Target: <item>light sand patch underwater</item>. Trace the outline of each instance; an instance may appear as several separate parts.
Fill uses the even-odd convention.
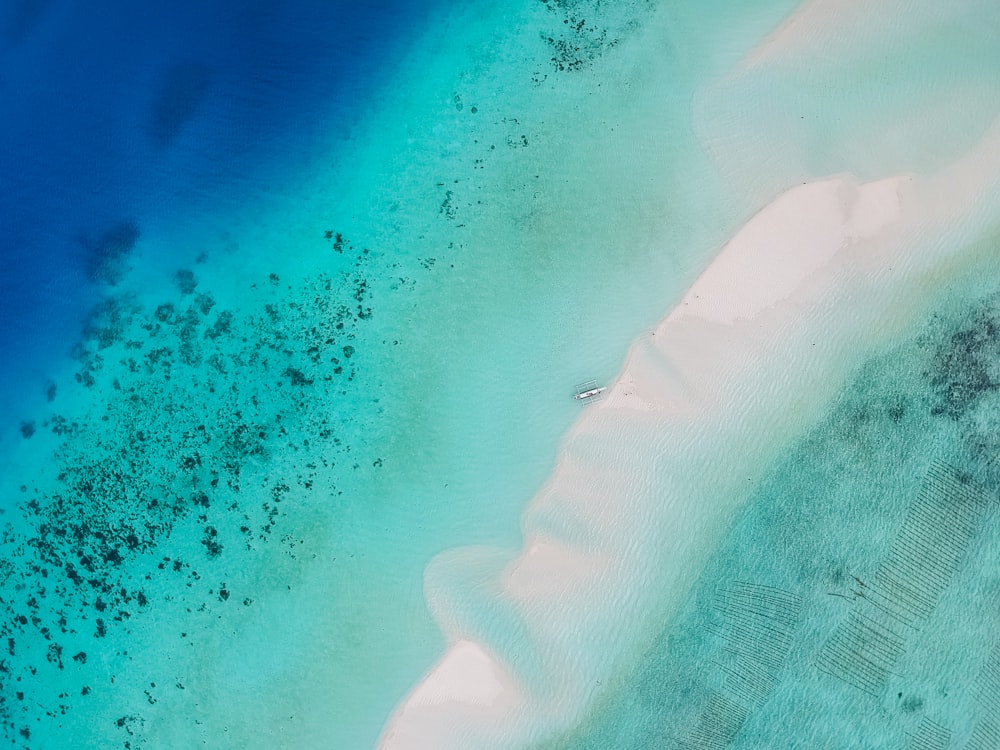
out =
[[[725,176],[739,184],[776,191],[809,175],[849,171],[868,181],[892,173],[937,171],[974,147],[998,116],[1000,47],[995,42],[1000,29],[1000,17],[994,4],[975,0],[945,6],[928,0],[890,0],[878,3],[813,0],[802,3],[738,62],[697,91],[693,109],[698,131],[706,149],[716,158]]]

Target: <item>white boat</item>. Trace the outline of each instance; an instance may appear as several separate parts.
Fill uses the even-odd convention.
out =
[[[604,386],[598,386],[596,380],[591,380],[576,386],[575,391],[574,398],[579,401],[587,402],[597,399],[603,392],[608,389]]]

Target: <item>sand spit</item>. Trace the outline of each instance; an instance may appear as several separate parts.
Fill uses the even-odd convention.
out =
[[[505,565],[496,563],[497,551],[466,549],[445,553],[428,568],[425,587],[432,612],[453,645],[391,718],[379,746],[385,750],[522,747],[573,724],[608,682],[632,665],[649,637],[685,598],[715,544],[761,474],[789,442],[818,419],[850,373],[873,349],[909,324],[937,289],[977,261],[963,250],[987,228],[997,194],[988,168],[1000,152],[994,135],[965,161],[932,178],[900,176],[864,184],[843,176],[793,187],[752,218],[723,249],[656,329],[633,344],[626,364],[604,401],[586,409],[564,440],[554,473],[525,511],[523,551]]]

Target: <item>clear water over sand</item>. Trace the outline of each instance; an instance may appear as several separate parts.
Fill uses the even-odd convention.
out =
[[[904,174],[940,175],[978,144],[995,120],[997,13],[983,2],[940,11],[925,3],[888,4],[874,12],[839,3],[841,22],[787,21],[796,4],[550,2],[439,9],[415,36],[391,83],[358,104],[357,126],[220,217],[148,224],[125,276],[94,315],[75,358],[51,369],[58,396],[25,416],[35,432],[12,443],[3,476],[10,528],[5,541],[3,722],[16,747],[374,747],[390,715],[448,646],[441,622],[487,644],[541,693],[553,686],[576,698],[545,716],[522,714],[504,742],[541,747],[895,747],[940,725],[960,748],[991,714],[975,679],[992,649],[996,516],[987,514],[968,535],[964,556],[919,626],[897,631],[901,653],[871,692],[851,684],[852,667],[816,668],[837,627],[870,613],[855,588],[878,571],[930,466],[942,461],[995,498],[997,477],[990,461],[997,357],[990,280],[995,185],[976,177],[984,195],[959,200],[938,234],[914,239],[914,262],[949,257],[914,284],[897,286],[880,266],[868,287],[862,261],[853,297],[835,294],[776,339],[735,339],[753,367],[711,374],[749,420],[661,430],[596,415],[593,432],[573,443],[577,465],[597,486],[635,488],[635,495],[606,498],[606,526],[571,517],[572,499],[521,515],[552,471],[562,436],[579,416],[572,385],[589,377],[612,380],[633,341],[646,336],[743,224],[784,190],[842,172],[864,181]],[[696,533],[692,566],[619,581],[618,599],[586,602],[594,614],[613,603],[627,623],[606,637],[537,604],[548,629],[539,635],[505,599],[498,583],[529,528],[601,546],[603,529],[636,531],[622,559],[644,571],[686,522]],[[761,662],[733,623],[791,612],[774,649],[773,686],[735,694],[725,668]],[[779,414],[782,388],[801,395],[804,370],[821,385],[806,409]],[[808,337],[827,326],[830,369],[814,369]],[[674,516],[648,498],[668,484],[689,510]],[[730,735],[699,741],[703,716],[716,724],[740,718]],[[697,502],[717,503],[721,491],[726,509],[707,529]],[[850,328],[878,309],[885,314],[854,341]],[[600,684],[570,684],[588,669],[607,672]],[[900,291],[877,307],[864,295]],[[759,454],[748,478],[731,473]],[[566,666],[562,686],[545,668]]]

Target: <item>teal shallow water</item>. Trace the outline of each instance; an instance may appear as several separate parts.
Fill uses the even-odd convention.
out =
[[[996,683],[990,665],[995,661],[998,552],[998,471],[993,427],[997,406],[992,378],[1000,364],[996,333],[996,292],[982,297],[982,281],[975,281],[943,302],[898,345],[864,365],[831,406],[826,417],[775,464],[724,537],[678,617],[655,639],[635,670],[610,690],[606,700],[573,736],[544,746],[554,748],[642,747],[753,748],[780,747],[915,747],[916,737],[947,736],[945,747],[982,747],[972,739],[992,736]],[[972,492],[983,503],[973,512]],[[933,483],[944,474],[944,490]]]
[[[423,568],[442,549],[478,543],[516,549],[521,509],[550,470],[558,437],[577,415],[571,385],[589,376],[611,377],[632,338],[655,321],[745,218],[791,181],[861,164],[836,158],[841,140],[866,137],[914,108],[909,97],[860,119],[844,112],[848,137],[834,125],[813,143],[815,162],[773,157],[760,91],[783,86],[764,76],[731,100],[713,78],[736,63],[794,4],[765,3],[738,12],[725,4],[563,3],[499,5],[485,17],[457,10],[437,17],[397,80],[352,137],[228,218],[198,217],[186,228],[152,226],[143,240],[203,256],[184,268],[144,266],[96,317],[82,353],[59,381],[60,400],[34,417],[39,430],[14,457],[4,485],[27,509],[6,537],[4,712],[12,740],[33,747],[96,746],[371,747],[391,709],[445,647],[423,601]],[[702,626],[715,588],[734,578],[769,582],[802,597],[804,619],[842,615],[808,598],[838,567],[860,569],[877,559],[889,529],[871,535],[869,519],[900,513],[931,457],[973,467],[951,416],[926,417],[930,396],[915,344],[870,366],[882,378],[867,410],[852,390],[787,464],[775,466],[705,573],[685,613],[665,628],[664,645],[634,644],[652,666],[622,678],[568,747],[649,746],[690,729],[713,686],[695,666],[719,650]],[[905,695],[925,702],[892,723],[888,696],[852,725],[844,712],[851,700],[810,672],[806,646],[788,656],[789,677],[749,719],[738,741],[767,747],[803,699],[832,707],[824,741],[837,748],[841,731],[877,731],[894,742],[925,713],[961,735],[957,717],[972,704],[930,700],[942,677],[907,683]],[[973,139],[986,114],[967,121],[942,160]],[[897,394],[907,407],[886,438],[874,425],[893,410]],[[968,80],[982,83],[991,75],[972,48]],[[809,80],[778,97],[823,99]],[[992,414],[985,399],[960,417],[970,424]],[[829,544],[831,561],[811,557],[819,541]],[[856,546],[831,543],[830,527]],[[806,499],[821,504],[822,516],[807,513]],[[785,550],[781,557],[755,554],[761,548]],[[835,466],[814,457],[843,456]],[[947,338],[945,323],[929,340]],[[876,494],[885,507],[861,502]]]

